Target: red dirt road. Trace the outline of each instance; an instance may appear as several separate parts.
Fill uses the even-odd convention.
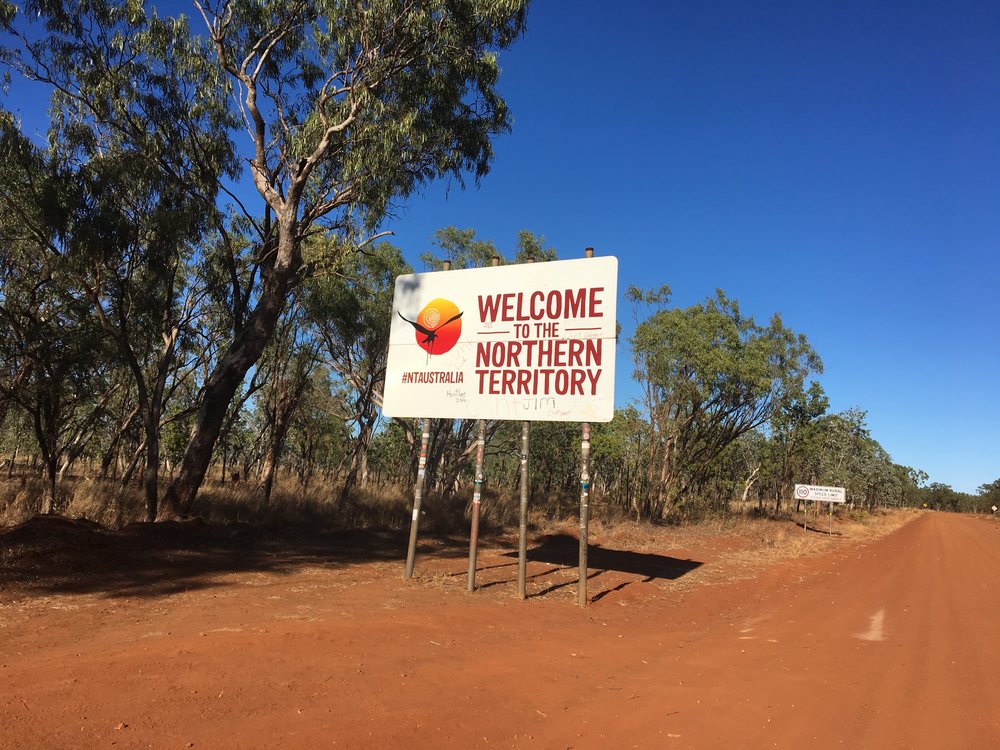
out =
[[[0,748],[655,748],[1000,748],[1000,524],[988,519],[928,513],[876,542],[826,541],[826,552],[772,566],[740,583],[681,586],[690,563],[658,582],[638,571],[595,576],[592,591],[603,595],[585,611],[575,608],[571,572],[537,560],[529,570],[537,597],[523,603],[510,598],[516,569],[495,550],[480,555],[486,589],[469,596],[464,591],[465,561],[459,555],[420,558],[417,581],[402,582],[400,561],[305,565],[290,571],[236,570],[178,591],[141,596],[141,590],[8,596],[0,607]],[[704,550],[668,551],[674,559],[690,556],[711,570],[711,544]]]

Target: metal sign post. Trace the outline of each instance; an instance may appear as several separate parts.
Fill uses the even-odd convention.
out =
[[[589,521],[589,505],[590,483],[589,467],[590,449],[590,422],[582,422],[580,502],[579,551],[578,605],[584,608],[587,604],[588,549],[589,541],[588,525]],[[593,258],[594,252],[593,247],[586,247],[585,252],[585,258]]]
[[[422,434],[417,476],[414,488],[414,502],[413,506],[405,572],[405,579],[412,578],[415,562],[415,557],[419,523],[424,485],[429,438],[429,419],[424,418],[422,422]]]
[[[582,432],[581,475],[579,546],[578,605],[583,607],[587,605],[588,546],[589,498],[590,483],[589,468],[590,444],[590,423],[582,423]]]
[[[479,419],[477,425],[478,429],[476,457],[474,487],[470,536],[470,543],[467,590],[471,592],[475,590],[475,582],[478,551],[478,543],[482,493],[484,477],[483,465],[484,461],[486,426],[485,420]],[[500,258],[495,255],[492,260],[492,266],[499,266]]]
[[[518,565],[518,595],[521,600],[526,599],[526,576],[527,518],[527,510],[529,490],[528,458],[529,446],[530,422],[524,420],[522,427],[520,466],[519,548]]]
[[[422,503],[428,451],[430,421],[427,417],[422,419],[422,427],[421,448],[418,463],[418,471],[414,489],[414,503],[412,513],[410,534],[409,538],[405,571],[405,579],[411,579],[413,574],[418,536],[419,519]],[[447,260],[443,262],[443,270],[450,270],[451,261]]]
[[[526,596],[526,566],[527,560],[526,556],[527,538],[527,508],[529,492],[529,455],[530,421],[522,421],[522,428],[520,478],[519,536],[518,592],[520,599],[524,600]],[[526,262],[530,264],[534,262],[534,258],[528,258]]]
[[[468,592],[475,591],[475,583],[481,502],[481,496],[483,484],[483,470],[486,426],[484,420],[478,420],[478,428],[474,488],[470,537],[470,544],[468,574]]]

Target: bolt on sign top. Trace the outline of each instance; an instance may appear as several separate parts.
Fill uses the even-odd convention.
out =
[[[605,422],[613,418],[616,337],[617,257],[608,257],[404,275],[396,279],[393,304],[383,409],[386,416],[534,421]]]

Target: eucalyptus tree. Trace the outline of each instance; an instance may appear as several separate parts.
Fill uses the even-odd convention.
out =
[[[198,285],[192,262],[206,227],[199,203],[164,179],[162,174],[131,153],[114,156],[96,154],[77,172],[77,195],[86,198],[77,212],[71,251],[75,273],[105,335],[114,343],[121,361],[134,379],[136,400],[144,432],[144,461],[143,482],[147,516],[150,521],[157,517],[160,461],[159,436],[167,406],[176,387],[198,364],[200,349],[194,345],[194,320],[201,313],[206,290]]]
[[[168,381],[178,368],[176,357],[180,340],[198,310],[199,291],[190,286],[190,256],[206,222],[197,202],[138,154],[124,147],[113,132],[98,143],[82,138],[72,123],[62,120],[53,124],[51,145],[44,152],[19,134],[7,133],[6,167],[20,172],[3,180],[0,194],[10,217],[31,239],[35,261],[58,268],[64,284],[78,291],[78,298],[88,303],[97,328],[117,351],[118,359],[134,381],[137,413],[144,427],[144,489],[148,519],[157,514],[161,417],[170,393]],[[64,469],[80,454],[86,432],[74,436]],[[22,139],[19,149],[10,145],[14,138]]]
[[[340,273],[317,276],[308,283],[304,302],[307,315],[321,342],[325,364],[342,378],[349,390],[345,405],[344,420],[355,429],[350,456],[350,465],[343,484],[342,498],[346,498],[357,484],[364,489],[368,481],[368,460],[371,444],[379,421],[384,385],[395,278],[412,271],[398,248],[383,241],[372,251],[358,251],[348,256]]]
[[[328,481],[340,474],[344,466],[353,456],[355,443],[345,420],[345,407],[352,397],[344,394],[341,381],[321,364],[312,370],[306,390],[307,397],[302,399],[292,418],[287,440],[289,457],[302,488],[308,489],[317,471]]]
[[[531,458],[529,463],[530,487],[533,497],[537,499],[540,495],[556,501],[561,510],[563,500],[567,500],[572,508],[573,499],[579,496],[579,481],[580,428],[577,423],[561,422],[539,422],[531,424]]]
[[[4,475],[8,481],[13,478],[18,461],[26,447],[30,446],[30,442],[25,442],[23,438],[31,433],[31,427],[29,423],[27,413],[14,402],[9,400],[4,422],[0,427],[0,437],[2,437],[4,448],[9,454],[4,467]],[[4,392],[0,387],[0,393]]]
[[[492,158],[491,138],[509,128],[507,106],[497,92],[497,51],[508,47],[524,30],[527,0],[430,0],[426,2],[271,0],[195,1],[207,33],[194,36],[185,17],[164,19],[127,0],[67,9],[56,3],[28,2],[29,14],[16,14],[6,1],[0,18],[17,45],[8,45],[3,57],[20,71],[51,86],[63,117],[94,141],[107,130],[204,200],[208,212],[229,174],[251,182],[265,205],[263,221],[241,208],[255,229],[259,273],[237,302],[244,310],[223,355],[205,381],[198,412],[179,474],[164,494],[161,516],[187,513],[204,477],[230,401],[270,337],[290,291],[313,267],[303,257],[303,239],[321,230],[342,238],[342,247],[360,244],[377,226],[390,204],[438,176],[486,175]],[[25,17],[40,17],[47,33],[39,35],[26,27]],[[231,142],[239,131],[243,148]]]
[[[778,450],[780,458],[780,472],[775,490],[775,509],[780,510],[782,498],[792,496],[792,488],[796,475],[801,477],[801,483],[808,483],[812,480],[809,464],[810,454],[815,455],[815,444],[809,439],[814,436],[816,422],[827,410],[829,401],[820,383],[814,380],[797,392],[792,392],[774,413],[770,421],[771,441]]]
[[[369,470],[375,485],[386,488],[401,489],[412,482],[413,474],[410,458],[412,438],[408,435],[400,420],[393,419],[383,425],[373,438],[369,458]]]
[[[266,258],[253,309],[206,383],[204,398],[180,472],[166,497],[177,512],[187,512],[205,472],[228,402],[250,367],[257,361],[292,288],[310,269],[303,256],[303,239],[318,231],[333,232],[345,247],[364,243],[357,234],[374,230],[394,199],[411,193],[428,180],[441,175],[486,174],[492,155],[490,137],[509,128],[507,108],[495,89],[499,69],[494,51],[509,46],[524,29],[526,2],[485,0],[437,0],[422,3],[374,2],[271,2],[196,3],[230,92],[238,99],[248,138],[247,174],[276,220],[273,226],[262,225],[260,235]]]
[[[859,407],[852,407],[844,411],[824,416],[820,421],[821,435],[819,481],[826,484],[849,487],[858,467],[862,461],[867,443],[871,438],[867,423],[867,412]]]
[[[442,270],[446,261],[456,270],[491,266],[494,256],[502,261],[502,256],[500,251],[492,240],[484,240],[476,237],[476,230],[472,228],[461,229],[453,225],[437,229],[432,238],[433,248],[421,254],[420,259],[429,270],[436,271]]]
[[[71,248],[76,232],[71,210],[71,174],[63,165],[45,155],[21,133],[11,114],[0,111],[0,220],[0,324],[5,330],[0,342],[0,403],[16,402],[29,416],[42,458],[46,480],[42,511],[49,512],[54,504],[59,463],[68,456],[70,462],[79,455],[105,410],[111,396],[110,365],[98,330],[88,312],[86,300],[74,278]]]
[[[626,512],[638,514],[638,499],[643,488],[645,448],[649,438],[647,427],[637,409],[633,405],[622,409],[616,409],[613,420],[608,423],[592,423],[591,428],[591,451],[590,470],[592,487],[599,488],[612,504]],[[574,479],[578,480],[576,473],[578,468],[574,465]]]
[[[537,235],[528,230],[519,230],[517,235],[515,252],[512,263],[543,262],[558,260],[558,253],[554,247],[546,246],[546,241],[544,235]]]
[[[730,465],[737,473],[733,478],[734,485],[739,488],[741,508],[747,502],[753,488],[761,479],[770,455],[768,440],[759,429],[755,429],[745,433],[731,443],[727,452],[731,458]],[[729,495],[725,499],[725,505],[728,510]]]
[[[978,506],[979,510],[983,512],[991,512],[996,513],[997,511],[992,510],[993,506],[1000,507],[1000,478],[992,482],[982,484],[977,488]]]
[[[28,373],[12,388],[3,387],[3,396],[10,399],[28,414],[42,460],[45,480],[42,512],[51,512],[57,496],[57,482],[60,465],[70,452],[71,460],[76,458],[106,410],[108,401],[114,392],[109,381],[108,352],[101,349],[101,339],[79,301],[47,276],[38,277],[29,269],[25,278],[4,284],[3,302],[0,306],[0,324],[4,329],[0,351],[0,360],[17,362],[16,368]]]
[[[877,507],[897,506],[901,504],[904,494],[904,484],[890,455],[878,441],[872,439],[866,444],[862,462],[858,472],[862,480],[859,487],[862,503],[869,509]]]
[[[933,510],[955,512],[959,512],[962,508],[963,502],[968,496],[955,490],[948,484],[937,482],[932,482],[921,490],[922,505]]]
[[[636,377],[643,390],[653,439],[650,448],[650,492],[643,515],[659,517],[664,511],[684,502],[686,493],[706,476],[715,460],[727,446],[742,435],[765,424],[782,405],[802,390],[806,377],[820,368],[819,359],[805,337],[786,327],[777,314],[764,326],[741,313],[738,302],[728,298],[720,291],[704,303],[681,309],[665,309],[667,290],[645,293],[632,287],[631,299],[661,307],[638,325],[632,340]]]
[[[868,509],[878,506],[899,504],[905,501],[910,483],[922,474],[894,464],[888,452],[872,437],[867,422],[867,412],[856,406],[842,412],[821,417],[816,424],[819,431],[820,469],[819,482],[847,488],[848,502]]]
[[[311,375],[319,362],[319,342],[310,335],[306,323],[306,314],[298,295],[293,295],[280,320],[276,331],[258,364],[258,369],[264,372],[266,383],[261,404],[264,419],[263,442],[264,448],[258,485],[264,502],[269,502],[286,439],[294,414],[299,407],[311,381]]]
[[[66,171],[71,182],[63,192],[68,228],[64,237],[67,265],[105,336],[114,343],[122,362],[134,379],[139,417],[144,429],[144,491],[148,518],[154,518],[158,509],[161,417],[169,397],[168,379],[176,374],[178,341],[197,310],[198,290],[188,287],[192,246],[214,215],[218,182],[223,173],[237,174],[225,128],[235,125],[215,93],[221,78],[203,63],[207,47],[192,36],[186,20],[147,16],[140,3],[99,3],[82,6],[29,1],[24,14],[6,9],[2,17],[10,38],[1,55],[6,63],[32,80],[52,88],[49,157]],[[45,31],[34,30],[30,20],[38,18]]]
[[[432,239],[433,249],[421,254],[420,259],[431,270],[442,270],[444,261],[448,261],[453,269],[479,268],[489,266],[495,257],[502,264],[557,260],[558,256],[554,248],[545,246],[545,236],[535,234],[527,230],[519,230],[516,240],[516,248],[512,257],[508,257],[492,240],[477,239],[475,228],[463,229],[453,226],[437,229]]]

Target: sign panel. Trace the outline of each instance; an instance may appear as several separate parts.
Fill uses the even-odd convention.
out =
[[[613,418],[614,402],[617,280],[617,257],[595,258],[405,275],[396,278],[383,407],[386,416],[537,421],[608,422]]]
[[[819,502],[842,503],[846,502],[846,492],[845,488],[839,487],[817,486],[796,484],[794,490],[797,499]]]

